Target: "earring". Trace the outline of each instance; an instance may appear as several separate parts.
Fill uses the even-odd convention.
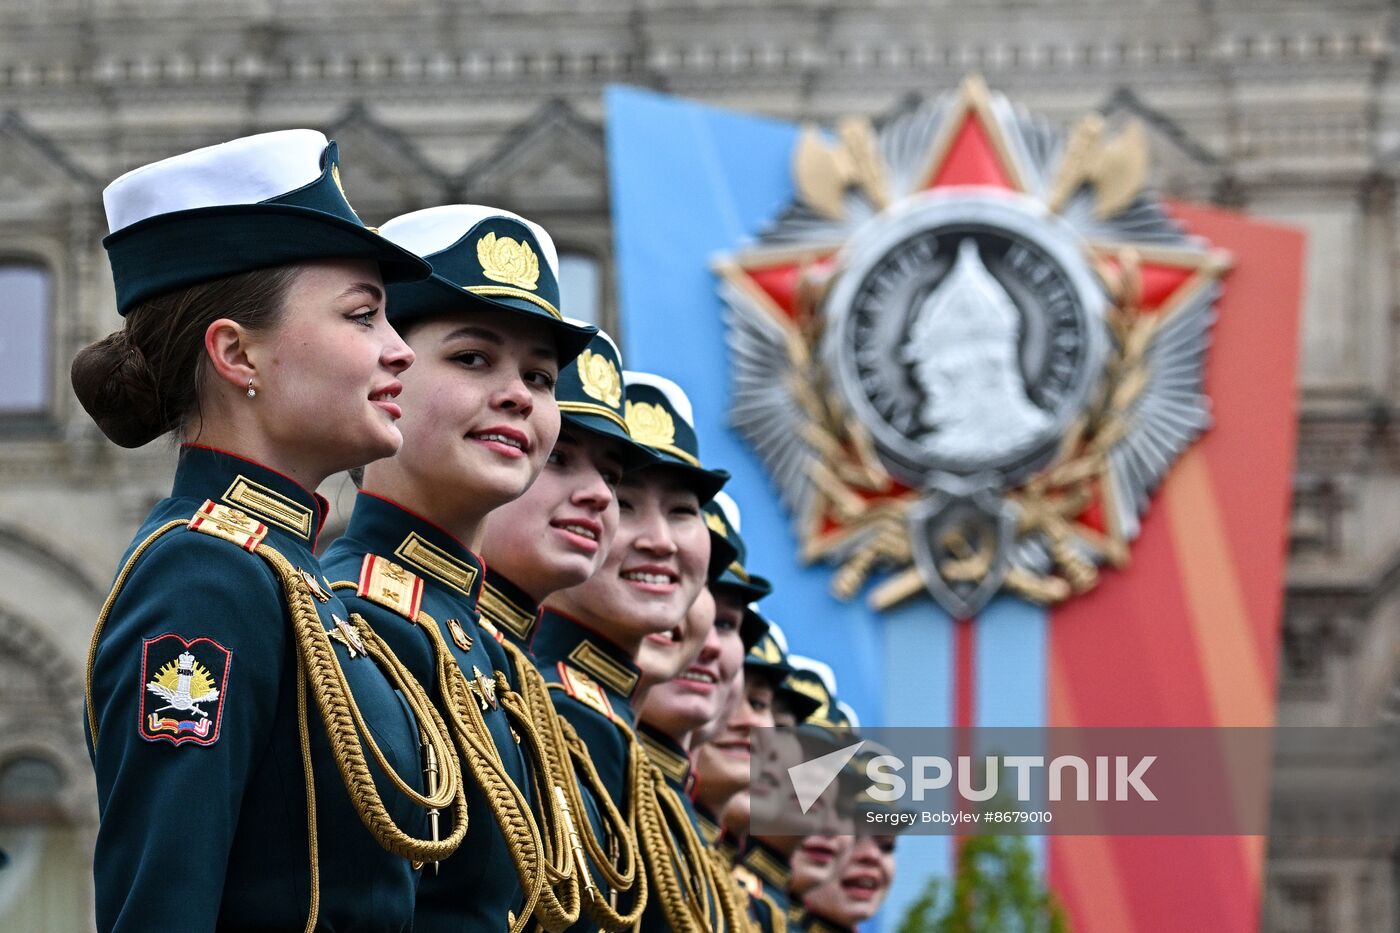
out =
[[[257,393],[253,385],[253,381],[250,377],[248,383],[246,396],[250,399],[255,398]]]

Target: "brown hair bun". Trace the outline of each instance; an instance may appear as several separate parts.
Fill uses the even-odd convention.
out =
[[[154,375],[142,351],[128,339],[128,333],[124,328],[82,349],[74,359],[70,374],[73,387],[78,400],[108,438],[122,447],[133,448],[143,446],[173,428],[175,420],[162,403]]]

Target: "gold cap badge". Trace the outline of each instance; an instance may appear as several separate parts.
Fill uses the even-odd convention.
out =
[[[497,237],[494,232],[489,232],[477,242],[477,257],[485,277],[494,281],[532,291],[536,290],[540,271],[538,257],[528,243],[508,237]]]
[[[717,515],[708,511],[704,513],[706,524],[710,530],[722,537],[727,539],[727,529],[723,520]]]
[[[625,412],[625,418],[629,432],[635,441],[653,447],[674,445],[675,425],[671,415],[662,406],[652,403],[627,401]]]
[[[622,385],[619,373],[612,360],[601,354],[597,354],[585,349],[578,359],[578,370],[583,390],[587,395],[606,404],[612,408],[620,408],[622,400]]]
[[[350,203],[341,179],[338,163],[332,163],[331,172],[332,179],[349,209],[358,219],[359,215]],[[378,228],[366,228],[376,232]]]

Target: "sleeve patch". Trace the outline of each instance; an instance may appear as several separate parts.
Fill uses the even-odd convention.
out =
[[[421,578],[396,563],[373,554],[365,554],[356,592],[358,596],[376,603],[412,621],[416,621],[422,602],[424,584]]]
[[[233,652],[206,636],[188,640],[171,632],[155,637],[143,640],[140,682],[140,735],[149,742],[167,741],[177,745],[188,742],[200,745],[211,745],[218,739]]]
[[[606,694],[599,683],[583,672],[560,660],[557,665],[561,683],[568,695],[601,714],[611,722],[618,721]]]

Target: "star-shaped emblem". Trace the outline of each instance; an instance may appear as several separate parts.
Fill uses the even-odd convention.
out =
[[[894,151],[882,133],[905,117],[902,133],[932,110],[892,118],[879,129],[863,118],[843,119],[830,134],[807,128],[794,151],[795,202],[782,237],[724,258],[716,264],[726,302],[740,312],[738,337],[762,371],[736,373],[736,387],[798,384],[789,407],[801,425],[779,425],[766,413],[740,429],[761,452],[797,522],[803,558],[838,563],[832,589],[845,599],[854,596],[878,568],[893,570],[869,595],[876,608],[886,608],[924,590],[930,574],[958,571],[1048,603],[1094,586],[1097,564],[1125,565],[1144,501],[1179,449],[1201,428],[1157,416],[1172,405],[1153,399],[1150,416],[1134,415],[1145,382],[1174,366],[1173,335],[1197,326],[1229,265],[1228,256],[1189,236],[1129,239],[1131,224],[1102,222],[1127,216],[1170,225],[1172,206],[1145,192],[1149,157],[1143,129],[1131,124],[1112,138],[1100,115],[1087,115],[1068,130],[1053,161],[1034,151],[1010,106],[971,77],[930,125],[923,148]],[[925,496],[916,482],[891,475],[869,433],[822,377],[829,298],[875,224],[896,224],[909,206],[937,195],[951,199],[974,193],[999,194],[1028,203],[1068,231],[1110,300],[1107,325],[1118,354],[1109,369],[1117,420],[1084,418],[1065,434],[1062,453],[1039,472],[997,491],[1033,529],[1056,544],[1054,571],[1040,576],[1010,570],[1002,583],[970,545],[940,557],[936,571],[917,566],[907,529],[910,512]],[[1114,467],[1111,460],[1150,451],[1150,469]],[[753,398],[736,398],[736,407],[753,409]],[[1108,440],[1106,426],[1119,435],[1117,448]],[[774,434],[795,438],[793,444],[774,441]]]
[[[359,633],[350,623],[333,613],[332,618],[335,628],[329,631],[329,636],[346,647],[350,659],[367,656],[368,652]]]
[[[475,664],[472,669],[473,673],[473,678],[469,685],[473,693],[477,698],[483,712],[496,709],[498,706],[496,682],[481,671]]]

